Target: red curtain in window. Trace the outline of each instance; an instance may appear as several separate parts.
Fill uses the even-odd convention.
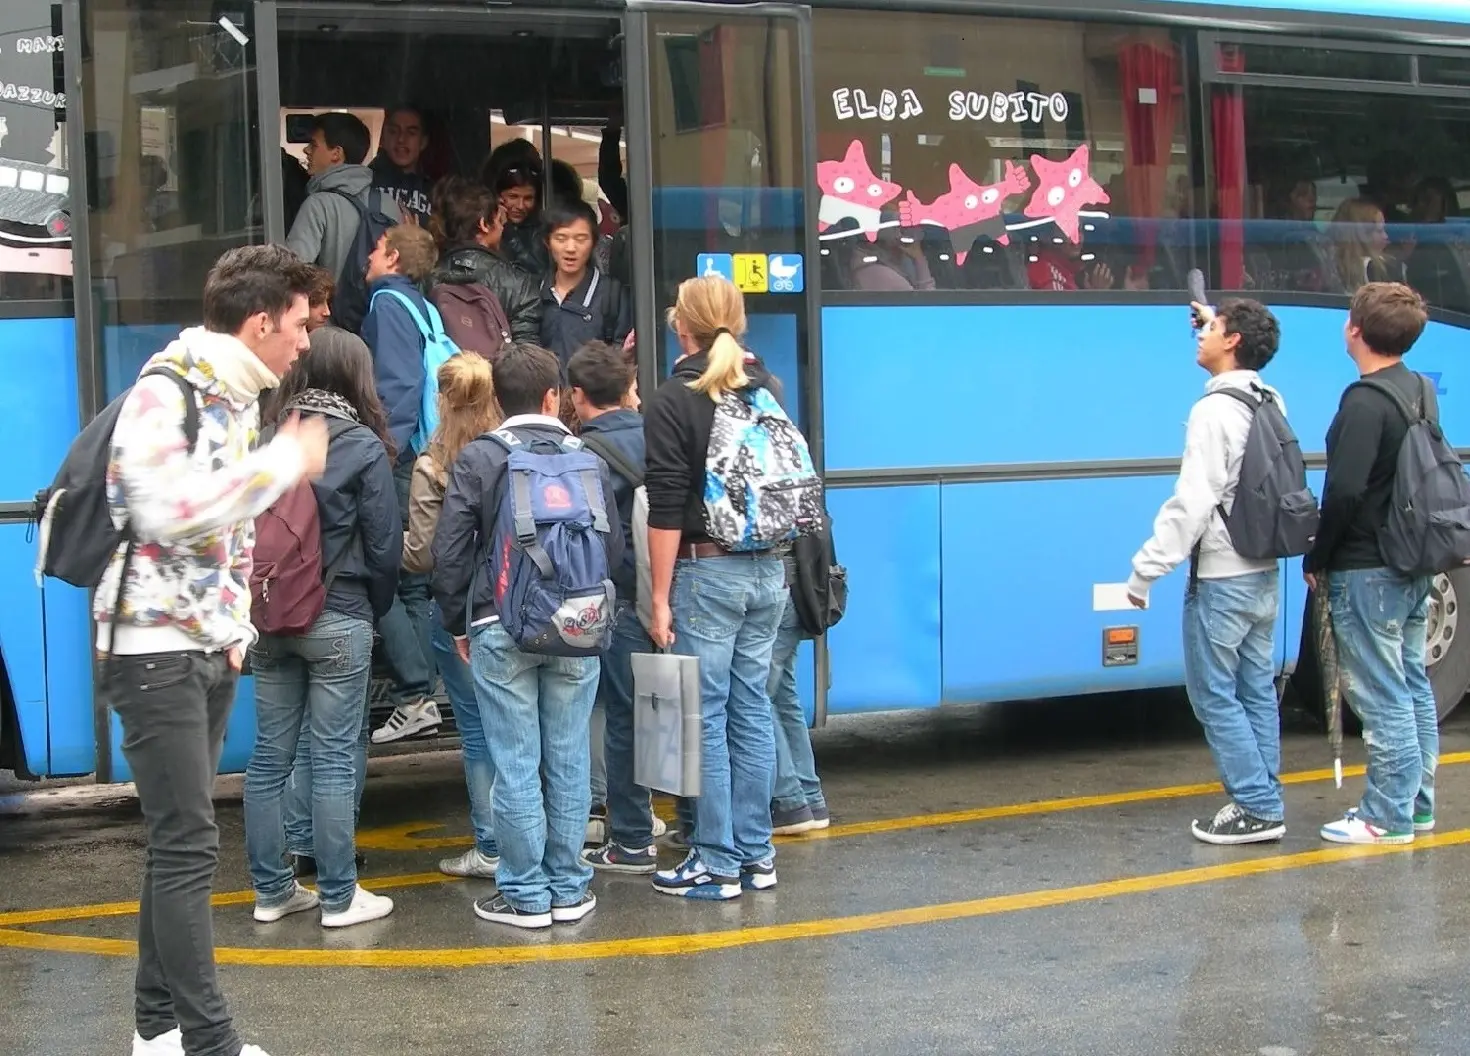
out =
[[[1119,56],[1122,84],[1125,143],[1125,163],[1124,176],[1132,216],[1142,218],[1158,218],[1162,214],[1167,193],[1167,171],[1171,157],[1180,88],[1178,84],[1179,62],[1172,45],[1136,42],[1122,46]],[[1153,266],[1157,233],[1149,224],[1139,236],[1139,265],[1145,269]]]
[[[1246,189],[1245,118],[1242,90],[1238,87],[1221,86],[1213,89],[1211,102],[1213,162],[1216,194],[1216,218],[1219,225],[1219,249],[1220,271],[1215,288],[1238,291],[1245,286],[1244,252],[1244,225]],[[1221,46],[1218,56],[1219,68],[1224,72],[1243,72],[1244,58],[1235,47]]]

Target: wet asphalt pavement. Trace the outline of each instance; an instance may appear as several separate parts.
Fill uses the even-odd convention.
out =
[[[436,860],[467,845],[464,789],[456,755],[441,752],[376,760],[363,814],[364,885],[397,900],[389,919],[330,934],[308,913],[265,927],[250,920],[238,778],[220,781],[221,859],[215,920],[223,983],[242,1036],[275,1056],[517,1053],[917,1056],[921,1054],[1273,1056],[1465,1056],[1470,1037],[1470,713],[1450,719],[1444,731],[1438,833],[1409,849],[1344,849],[1321,843],[1316,828],[1355,802],[1360,777],[1333,788],[1325,737],[1293,721],[1284,739],[1289,833],[1282,843],[1229,850],[1191,840],[1188,823],[1221,805],[1208,752],[1181,695],[1156,694],[836,720],[814,738],[834,825],[826,834],[779,844],[779,887],[720,905],[660,897],[643,877],[597,877],[598,910],[584,922],[530,935],[476,920],[469,906],[492,885],[437,878]],[[96,1056],[130,1051],[133,906],[144,840],[126,788],[0,798],[0,1047],[5,1056]],[[1350,740],[1348,764],[1361,763],[1362,744]]]

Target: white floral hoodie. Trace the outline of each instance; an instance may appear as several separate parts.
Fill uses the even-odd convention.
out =
[[[253,519],[302,476],[302,453],[293,437],[277,437],[269,445],[253,450],[259,423],[258,395],[279,381],[250,349],[234,337],[191,327],[149,361],[144,369],[166,365],[184,376],[197,391],[200,429],[194,452],[187,452],[184,393],[170,378],[141,377],[123,404],[114,432],[107,476],[109,506],[116,526],[131,522],[137,536],[115,640],[109,633],[125,546],[118,549],[95,594],[98,650],[127,654],[196,650],[217,651],[253,643],[257,634],[251,626],[249,580],[254,534]]]

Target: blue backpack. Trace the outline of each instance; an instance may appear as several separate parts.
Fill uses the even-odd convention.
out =
[[[372,304],[384,294],[393,297],[409,312],[424,341],[424,365],[425,375],[418,426],[410,441],[415,454],[423,454],[438,427],[438,372],[441,366],[461,351],[447,335],[440,315],[432,303],[425,303],[428,315],[427,320],[411,299],[399,290],[384,288],[373,294]]]
[[[610,644],[616,594],[610,575],[606,539],[611,527],[598,458],[575,437],[565,436],[560,442],[538,437],[527,444],[508,429],[485,434],[507,450],[508,459],[486,565],[494,585],[494,598],[503,628],[523,652],[582,658],[600,655]]]

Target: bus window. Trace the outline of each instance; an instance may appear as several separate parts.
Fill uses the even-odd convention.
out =
[[[1116,290],[1183,289],[1190,264],[1189,123],[1183,83],[1183,48],[1170,30],[1092,22],[873,13],[818,9],[814,14],[814,52],[823,281],[828,288],[882,293],[940,289]]]

